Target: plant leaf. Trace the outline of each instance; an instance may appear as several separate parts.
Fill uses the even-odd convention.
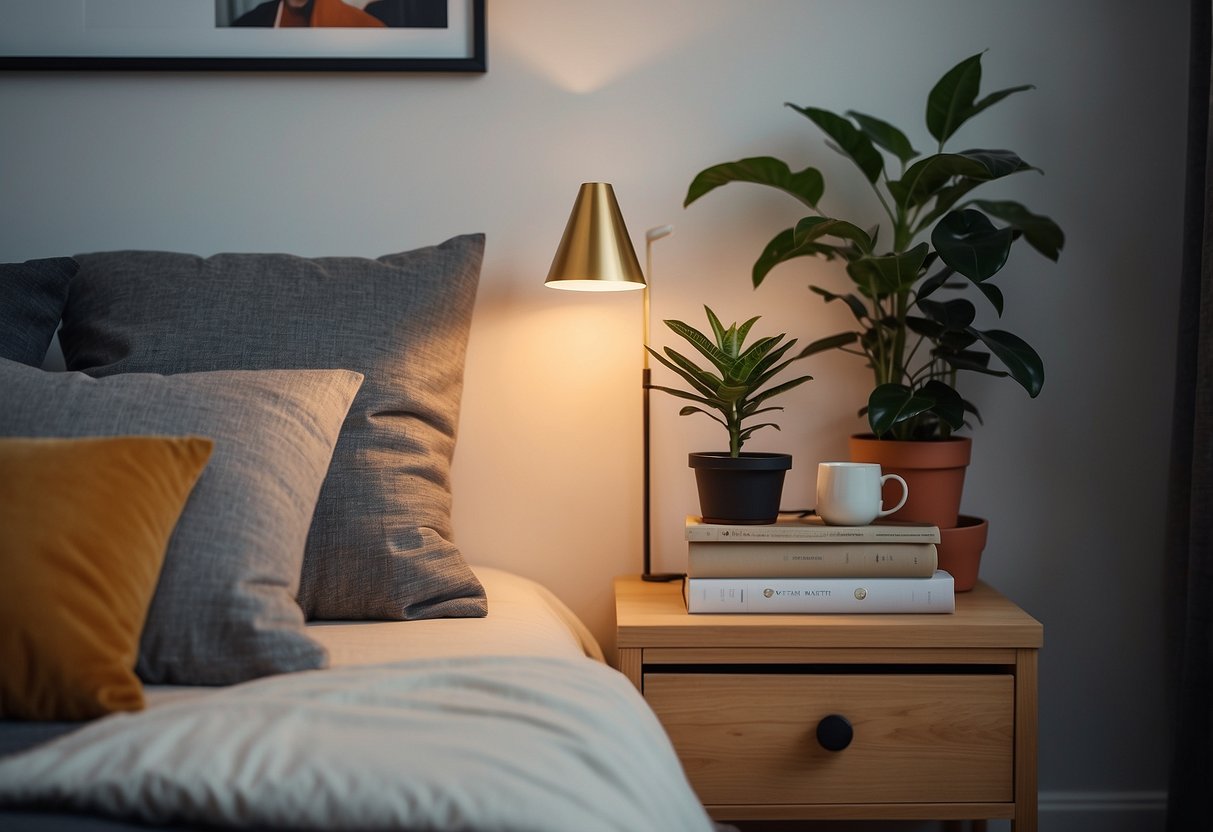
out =
[[[1006,223],[1013,228],[1023,233],[1024,239],[1035,249],[1046,257],[1056,262],[1064,245],[1064,234],[1058,225],[1050,218],[1032,213],[1020,203],[1012,201],[990,201],[980,200],[973,203],[988,214]]]
[[[898,181],[889,183],[889,190],[900,206],[909,207],[924,204],[947,186],[954,177],[963,177],[981,182],[991,179],[989,169],[979,160],[958,153],[939,153],[919,160],[909,167]]]
[[[809,286],[810,290],[822,296],[826,302],[837,300],[842,300],[850,309],[855,318],[860,322],[870,319],[870,314],[864,302],[857,296],[850,293],[843,295],[837,294],[815,286]]]
[[[998,149],[969,149],[956,154],[982,164],[989,174],[988,179],[998,179],[1016,173],[1032,170],[1040,170],[1022,160],[1014,151]]]
[[[801,219],[793,229],[793,243],[798,249],[824,236],[832,236],[853,241],[865,253],[871,251],[872,241],[867,233],[850,222],[822,216],[810,216]]]
[[[879,437],[885,435],[897,424],[929,410],[935,402],[932,398],[916,394],[911,388],[900,384],[886,383],[876,387],[869,396],[867,413],[869,424],[874,434]]]
[[[986,282],[981,282],[974,285],[984,294],[994,307],[1000,318],[1004,308],[1004,301],[1003,294],[1000,288],[992,283]]]
[[[919,300],[919,307],[927,317],[941,324],[945,329],[954,330],[966,330],[974,321],[976,314],[976,310],[971,302],[962,298],[958,298],[943,302],[927,300]]]
[[[795,358],[800,359],[825,351],[842,347],[857,341],[858,335],[854,332],[843,332],[814,341],[807,345]]]
[[[941,380],[931,379],[924,384],[922,390],[924,395],[933,398],[935,402],[930,411],[935,414],[953,430],[961,429],[964,423],[964,401],[955,389]]]
[[[666,325],[673,331],[689,343],[717,367],[722,374],[727,374],[733,363],[732,357],[728,355],[704,335],[686,323],[675,320],[665,320]]]
[[[1034,85],[1020,85],[991,93],[971,106],[965,120],[975,116],[984,110],[1014,93],[1035,89]]]
[[[805,375],[780,384],[753,397],[750,401],[753,404],[758,404],[783,393],[808,381],[812,380],[812,376]]]
[[[872,286],[876,291],[876,295],[892,294],[911,288],[919,277],[922,265],[929,250],[929,245],[924,242],[906,252],[876,257],[862,257],[848,264],[847,271],[862,293],[870,296]]]
[[[1006,367],[1012,377],[1034,398],[1038,395],[1043,385],[1044,377],[1043,363],[1039,355],[1024,341],[1011,333],[999,330],[980,331],[970,328],[970,332],[978,337]]]
[[[767,245],[754,264],[752,272],[752,281],[755,288],[759,286],[771,269],[783,262],[801,256],[823,256],[830,258],[841,253],[836,247],[810,242],[796,245],[794,228],[788,228],[776,235]]]
[[[710,308],[705,305],[704,308],[715,338],[718,345],[723,349],[725,336],[725,329],[718,317]]]
[[[716,392],[723,382],[697,366],[683,355],[668,347],[664,350],[668,356],[664,356],[649,348],[649,352],[662,364],[680,376],[706,400],[716,400]]]
[[[747,158],[732,162],[714,165],[697,174],[690,185],[684,201],[685,208],[702,196],[719,187],[734,182],[751,183],[769,186],[785,192],[811,208],[815,209],[824,192],[824,179],[819,170],[809,167],[793,173],[785,162],[768,156]]]
[[[951,212],[940,220],[931,234],[932,242],[943,261],[954,270],[976,282],[985,280],[997,273],[1006,263],[1013,240],[1013,231],[1009,228],[996,229],[984,214],[971,208]]]
[[[849,158],[857,165],[869,182],[875,183],[884,169],[884,158],[876,148],[871,139],[845,118],[824,109],[812,107],[802,107],[789,103],[785,104],[810,119],[837,144],[836,149]]]
[[[926,112],[926,123],[928,130],[941,146],[968,119],[979,91],[982,72],[981,65],[981,52],[960,62],[942,76],[929,93]]]
[[[691,406],[685,406],[679,409],[679,416],[690,415],[694,413],[702,413],[723,426],[727,429],[728,425],[724,420],[712,413],[699,407]],[[664,388],[654,388],[663,390],[663,392],[671,392]]]
[[[955,273],[953,269],[945,267],[935,274],[928,277],[920,284],[915,298],[920,302],[931,295],[938,289],[945,285],[948,279]]]
[[[847,115],[857,123],[862,131],[872,142],[893,154],[904,164],[919,155],[903,132],[887,122],[855,111],[848,111]]]

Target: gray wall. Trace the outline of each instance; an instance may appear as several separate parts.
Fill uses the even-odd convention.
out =
[[[1005,271],[1006,327],[1032,342],[1046,359],[1046,389],[1034,402],[1011,383],[974,383],[965,389],[983,410],[964,509],[992,521],[982,575],[1042,620],[1040,768],[1044,818],[1048,829],[1157,829],[1165,783],[1169,702],[1163,630],[1162,544],[1183,175],[1187,4],[1036,0],[997,4],[967,0],[625,0],[608,4],[531,0],[492,0],[489,21],[490,73],[475,77],[374,74],[3,74],[0,83],[0,255],[7,260],[125,247],[378,255],[469,231],[487,231],[489,248],[473,331],[456,474],[456,526],[468,557],[542,579],[570,603],[609,647],[612,641],[611,576],[639,568],[639,299],[569,297],[540,286],[580,181],[613,181],[636,240],[648,226],[674,222],[677,231],[655,249],[654,318],[699,319],[704,302],[737,319],[761,313],[764,326],[809,340],[844,326],[846,316],[807,293],[808,282],[844,285],[835,266],[807,262],[783,267],[756,293],[748,287],[748,267],[763,244],[799,212],[777,196],[735,186],[684,211],[680,203],[693,173],[711,163],[766,152],[826,169],[828,210],[879,217],[852,173],[784,101],[866,111],[907,127],[924,148],[921,109],[929,84],[959,59],[986,48],[986,89],[1035,84],[967,127],[955,146],[1009,146],[1046,172],[1021,176],[997,192],[1057,218],[1069,235],[1059,266],[1020,250]],[[868,382],[857,363],[837,354],[813,360],[814,380],[789,398],[782,431],[755,442],[756,449],[792,450],[797,459],[785,502],[809,505],[815,461],[842,457]],[[707,420],[680,419],[669,400],[654,403],[657,568],[681,568],[680,518],[696,506],[685,454],[720,444]]]

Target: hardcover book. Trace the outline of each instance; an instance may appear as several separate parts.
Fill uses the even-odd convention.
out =
[[[892,577],[927,578],[937,569],[937,546],[932,543],[900,542],[826,542],[764,541],[738,541],[729,543],[694,541],[688,543],[688,573],[690,577],[740,578],[763,577],[771,578]]]
[[[811,579],[775,578],[688,578],[684,580],[684,596],[690,613],[740,613],[763,614],[814,613],[826,614],[923,613],[952,613],[955,609],[954,581],[948,572],[937,570],[930,578],[833,578]]]
[[[883,520],[864,526],[830,526],[815,515],[791,518],[781,518],[772,524],[750,525],[705,524],[700,517],[690,515],[686,518],[685,535],[688,541],[732,542],[737,541],[768,541],[905,542],[940,543],[939,529],[934,525]]]

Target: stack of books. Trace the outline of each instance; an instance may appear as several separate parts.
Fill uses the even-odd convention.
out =
[[[952,575],[937,569],[938,528],[930,525],[883,521],[866,526],[829,526],[815,516],[785,519],[766,525],[728,525],[704,523],[699,517],[687,517],[688,571],[683,588],[689,613],[952,613],[956,607]]]

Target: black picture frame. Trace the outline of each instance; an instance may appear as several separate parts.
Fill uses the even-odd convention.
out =
[[[186,56],[133,54],[129,55],[102,55],[74,54],[16,55],[0,53],[0,70],[39,71],[70,71],[93,70],[120,71],[199,71],[328,72],[342,71],[379,72],[487,73],[486,0],[467,0],[468,8],[466,37],[469,48],[466,55],[443,57],[401,55],[368,57],[334,54],[283,57],[254,55],[224,56],[190,55]],[[0,18],[0,28],[6,24]]]

